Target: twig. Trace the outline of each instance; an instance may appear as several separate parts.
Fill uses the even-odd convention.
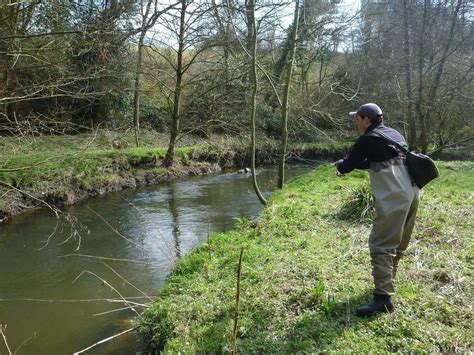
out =
[[[121,293],[106,280],[102,278],[93,272],[92,272],[88,270],[84,270],[71,282],[73,283],[84,274],[87,273],[94,276],[100,280],[104,285],[106,285],[112,290],[116,293],[117,293],[120,298],[122,298],[123,302],[127,305],[128,305],[130,309],[134,311],[139,318],[141,318],[141,316],[135,309],[133,305],[131,305],[129,301],[127,301]]]
[[[152,302],[153,302],[153,299],[141,290],[126,279],[116,271],[110,266],[104,262],[102,260],[101,263],[114,273],[116,275],[122,279],[125,282],[140,293],[147,298]]]
[[[279,96],[278,91],[273,81],[263,67],[257,62],[256,61],[256,65],[261,71],[264,74],[272,88],[280,108],[282,106],[282,102]],[[236,38],[240,45],[243,50],[250,59],[252,59],[252,55],[247,49],[240,39],[240,38],[239,34],[238,36],[237,27],[231,18],[231,24],[233,27],[234,31],[236,35]],[[255,27],[255,31],[257,30]]]
[[[17,301],[28,301],[35,302],[54,303],[58,302],[59,303],[80,303],[99,302],[120,303],[124,302],[122,298],[107,298],[85,299],[59,299],[55,300],[49,299],[45,299],[23,298],[10,298],[8,299],[0,299],[0,302]],[[132,297],[127,297],[127,302],[133,303],[137,305],[142,305],[128,300],[135,299],[143,299],[147,297],[139,296],[134,296]]]
[[[128,242],[134,245],[143,250],[147,251],[147,250],[144,246],[139,244],[127,237],[122,234],[117,230],[103,217],[97,212],[88,206],[86,207],[97,216],[114,232],[119,236],[124,239]]]
[[[38,201],[39,202],[49,208],[55,215],[58,218],[61,211],[58,208],[47,203],[46,201],[39,199],[31,194],[28,193],[16,187],[5,182],[0,180],[0,184],[1,184],[16,191],[26,195],[34,200]]]
[[[5,345],[7,349],[9,355],[12,355],[12,353],[9,347],[6,336],[3,329],[3,326],[4,325],[0,324],[0,334],[1,334]],[[8,325],[5,325],[5,330],[7,326]]]
[[[124,310],[128,310],[131,308],[127,307],[122,307],[120,308],[111,310],[98,313],[93,314],[93,316],[97,316],[104,315],[120,311]],[[136,306],[147,308],[150,305],[146,305],[136,304]]]
[[[23,341],[15,350],[13,354],[14,355],[16,355],[21,348],[34,338],[33,336],[32,336],[28,338]]]
[[[81,254],[73,253],[75,254],[60,255],[59,258],[70,257],[74,256],[81,257],[85,257],[93,259],[107,260],[112,261],[119,261],[135,263],[149,265],[156,266],[160,266],[159,264],[153,263],[137,260],[128,259],[114,258],[104,257],[91,255]]]
[[[154,243],[163,253],[172,264],[174,263],[174,262],[173,258],[169,255],[174,255],[176,252],[176,248],[169,245],[168,241],[166,239],[160,229],[156,228],[156,230],[161,238],[167,250],[167,251],[164,250],[159,243],[158,244],[157,238],[152,238],[152,239]],[[134,204],[124,197],[123,200],[127,202],[130,205],[138,212],[140,216],[144,216],[141,210]]]
[[[242,247],[240,255],[238,267],[237,272],[237,282],[236,301],[236,305],[234,321],[234,325],[232,339],[232,346],[231,351],[232,355],[237,353],[237,347],[236,343],[237,335],[237,328],[240,311],[240,285],[241,275],[242,263],[244,248]]]
[[[57,161],[60,156],[54,156],[28,166],[15,168],[0,168],[0,172],[13,172],[31,169],[35,168],[35,167],[46,163],[52,160],[56,160]]]
[[[134,330],[134,328],[130,328],[130,329],[124,331],[120,333],[107,338],[99,341],[88,347],[84,349],[74,353],[74,355],[81,354],[99,345],[109,341],[118,337],[122,335],[130,332]]]
[[[45,242],[44,240],[44,245],[42,247],[37,249],[37,250],[41,250],[45,248],[45,247],[49,245],[50,240],[56,232],[59,224],[59,220],[58,220],[55,227],[53,231],[49,236]]]
[[[208,233],[207,237],[208,243],[208,247],[210,258],[212,258],[212,254],[211,239],[210,225],[211,225],[210,221],[208,221]]]
[[[70,236],[61,242],[56,245],[62,245],[67,243],[68,241],[77,236],[78,242],[77,246],[75,250],[75,251],[79,251],[79,250],[81,246],[82,238],[79,232],[75,226],[75,218],[71,217],[70,213],[66,215],[66,219],[70,224],[71,229],[71,233]]]
[[[138,212],[140,216],[143,216],[143,214],[139,208],[134,204],[127,199],[128,198],[124,198],[122,199]]]
[[[0,168],[0,172],[13,172],[32,169],[40,165],[47,163],[52,160],[58,161],[56,160],[61,159],[59,160],[63,161],[67,159],[78,155],[86,151],[94,141],[97,136],[98,128],[91,140],[87,143],[81,151],[74,153],[63,155],[54,156],[47,158],[46,159],[27,166],[15,168]]]
[[[100,218],[113,232],[130,243],[147,252],[149,250],[144,247],[144,246],[137,243],[126,236],[122,234],[117,230],[102,216],[97,212],[92,209],[88,206],[87,208],[90,210]],[[160,245],[153,237],[153,240],[155,244],[163,253],[168,259],[168,260],[171,264],[175,261],[170,257],[171,252],[173,252],[172,246],[171,248],[163,235],[159,229],[158,231],[159,235],[161,236],[164,242],[164,244],[168,250],[168,253],[162,249]]]

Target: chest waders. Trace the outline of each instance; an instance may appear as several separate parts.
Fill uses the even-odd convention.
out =
[[[372,230],[369,237],[369,246],[375,287],[374,294],[383,295],[391,295],[395,294],[394,281],[400,259],[406,250],[408,246],[414,226],[419,199],[419,189],[412,182],[404,162],[404,157],[398,157],[382,162],[371,162],[370,167],[370,179],[375,201],[375,213]]]

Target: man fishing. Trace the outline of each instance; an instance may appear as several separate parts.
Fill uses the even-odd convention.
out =
[[[395,293],[394,282],[400,258],[407,249],[414,226],[419,200],[419,188],[413,184],[406,167],[404,154],[392,143],[382,137],[384,136],[394,140],[402,146],[407,146],[405,139],[399,132],[392,128],[385,126],[383,122],[383,113],[379,106],[373,103],[368,103],[359,107],[358,111],[348,113],[356,121],[357,129],[361,135],[356,142],[351,153],[348,158],[339,160],[335,163],[338,175],[348,173],[355,169],[369,169],[371,185],[375,200],[375,216],[373,222],[373,227],[369,237],[369,246],[374,284],[373,299],[369,303],[358,308],[356,312],[357,316],[368,316],[381,312],[393,312],[394,308],[390,297]]]

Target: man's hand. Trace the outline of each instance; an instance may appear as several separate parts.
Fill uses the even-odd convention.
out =
[[[336,176],[342,176],[345,174],[340,173],[338,169],[337,170],[337,166],[343,162],[343,159],[339,159],[338,161],[334,162],[334,164],[336,167]]]

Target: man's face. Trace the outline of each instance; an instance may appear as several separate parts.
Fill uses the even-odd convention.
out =
[[[362,116],[358,115],[356,119],[357,131],[358,129],[359,134],[363,134],[366,130],[371,124],[371,123],[368,117],[366,116]]]

